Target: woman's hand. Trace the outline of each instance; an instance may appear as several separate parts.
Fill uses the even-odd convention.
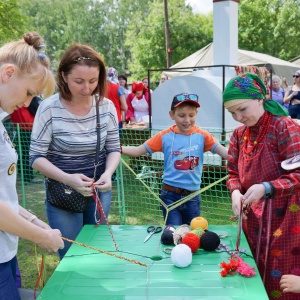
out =
[[[257,202],[264,197],[265,193],[265,186],[262,184],[253,184],[242,197],[244,205],[248,205],[248,204]]]
[[[55,252],[59,249],[63,249],[64,247],[64,243],[62,239],[62,235],[60,231],[57,229],[51,229],[49,230],[45,230],[45,234],[43,234],[43,238],[39,241],[37,243],[38,246],[44,250],[50,252]]]
[[[84,196],[92,196],[93,192],[93,186],[94,180],[82,174],[69,174],[67,179],[66,184],[70,186],[80,193]]]
[[[99,179],[94,183],[95,187],[99,189],[101,192],[105,192],[111,190],[112,188],[112,183],[111,178],[112,176],[110,172],[104,172]]]
[[[235,216],[239,216],[240,215],[240,211],[242,200],[243,195],[241,194],[239,190],[234,190],[232,193],[231,197],[232,199],[232,209],[234,213]]]

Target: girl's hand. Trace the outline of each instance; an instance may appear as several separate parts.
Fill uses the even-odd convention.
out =
[[[239,190],[234,190],[236,191],[233,191],[231,196],[232,200],[232,209],[234,213],[234,215],[238,217],[240,215],[240,211],[242,200],[243,195],[241,194]]]
[[[243,196],[243,201],[244,205],[248,205],[248,204],[257,202],[264,197],[265,193],[265,188],[263,184],[255,184],[251,186]]]
[[[300,293],[300,276],[292,275],[284,275],[281,277],[280,284],[279,282],[281,291],[284,293],[292,292],[293,293]]]

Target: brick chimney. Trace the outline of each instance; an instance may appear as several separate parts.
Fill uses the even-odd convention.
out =
[[[238,61],[238,6],[239,0],[213,0],[213,65],[237,65]]]

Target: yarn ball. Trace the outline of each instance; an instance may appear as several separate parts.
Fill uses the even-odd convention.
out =
[[[219,236],[215,233],[211,231],[205,230],[205,233],[201,236],[200,241],[201,248],[206,251],[214,251],[220,244],[220,240]]]
[[[208,228],[208,223],[206,219],[202,217],[198,216],[200,217],[197,217],[193,218],[190,224],[191,230],[194,230],[196,228],[202,228],[203,230],[207,230]]]
[[[198,236],[199,238],[204,234],[204,230],[200,227],[196,228],[195,229],[190,232],[192,232]]]
[[[183,268],[188,266],[191,264],[192,260],[192,255],[191,248],[188,246],[184,244],[179,244],[172,249],[171,255],[171,259],[174,265],[179,268]]]
[[[175,230],[173,237],[174,237],[174,243],[175,245],[180,244],[181,244],[182,239],[185,235],[191,231],[190,226],[186,224],[184,224],[180,226]]]
[[[161,236],[161,243],[165,245],[170,245],[174,244],[173,233],[174,233],[176,229],[172,225],[168,225],[164,230]]]
[[[191,248],[192,253],[195,253],[197,251],[200,246],[200,238],[195,234],[191,232],[189,233],[187,233],[182,239],[182,244],[185,244]]]

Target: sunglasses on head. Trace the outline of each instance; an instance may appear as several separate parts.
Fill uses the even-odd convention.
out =
[[[190,100],[198,102],[198,95],[194,94],[181,93],[183,94],[179,94],[175,96],[175,97],[177,101],[181,101]]]
[[[293,75],[294,78],[299,78],[300,76],[300,75]]]

